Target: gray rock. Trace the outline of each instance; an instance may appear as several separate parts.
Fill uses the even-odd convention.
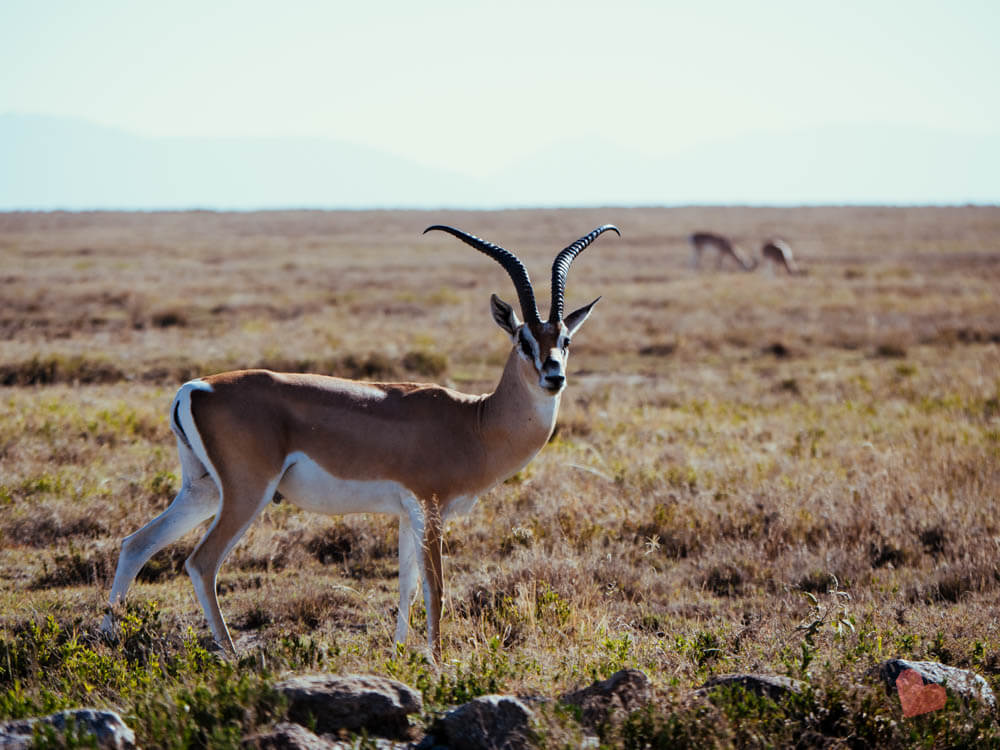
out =
[[[535,746],[531,724],[533,717],[532,711],[520,700],[511,696],[488,695],[477,698],[450,711],[441,718],[433,730],[434,736],[451,750],[521,750]]]
[[[289,699],[289,718],[298,723],[314,726],[317,734],[333,733],[343,730],[359,733],[363,731],[375,736],[406,740],[412,734],[408,715],[422,711],[422,700],[420,694],[404,684],[386,678],[369,675],[350,675],[342,676],[322,674],[296,677],[284,681],[274,686]]]
[[[240,745],[245,750],[354,750],[357,746],[356,739],[341,740],[333,735],[320,736],[297,724],[288,722],[276,724],[270,731],[261,732],[245,738]],[[373,747],[377,750],[413,750],[414,745],[408,742],[400,743],[384,738],[369,738],[364,747]]]
[[[0,723],[0,747],[4,750],[12,750],[30,747],[35,727],[40,724],[50,726],[58,734],[64,734],[69,724],[74,727],[76,735],[80,737],[95,737],[98,748],[106,748],[114,750],[130,750],[135,747],[135,734],[114,711],[91,709],[74,709],[60,712],[44,717]]]
[[[893,692],[896,688],[896,681],[901,673],[910,668],[920,674],[925,683],[934,683],[944,685],[947,689],[966,699],[974,699],[985,703],[995,709],[997,704],[994,693],[984,678],[971,671],[927,661],[911,661],[900,659],[890,659],[871,669],[868,673],[870,677],[881,680],[885,685],[887,692]]]
[[[785,676],[747,673],[734,673],[714,676],[694,692],[697,696],[705,696],[714,688],[736,686],[760,696],[776,701],[792,693],[796,694],[801,693],[806,684]]]
[[[594,729],[614,718],[638,710],[650,702],[652,693],[648,677],[642,672],[635,669],[623,669],[605,680],[596,682],[588,687],[564,694],[560,699],[563,703],[578,707],[581,711],[581,722],[589,728]]]
[[[243,740],[241,746],[247,750],[336,750],[339,745],[320,737],[298,724],[285,722],[276,725],[269,731],[256,734]]]

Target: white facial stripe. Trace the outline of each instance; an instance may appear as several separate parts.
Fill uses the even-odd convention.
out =
[[[549,350],[548,356],[545,358],[544,362],[548,363],[555,362],[558,366],[558,371],[561,372],[564,364],[564,358],[563,351],[558,348],[553,348]],[[549,368],[551,370],[551,363]]]

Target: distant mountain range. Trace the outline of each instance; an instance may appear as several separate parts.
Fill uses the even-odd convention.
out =
[[[0,209],[65,209],[442,208],[615,205],[884,203],[889,204],[1000,203],[1000,136],[970,136],[904,127],[832,127],[806,132],[753,134],[684,151],[668,157],[653,157],[592,140],[572,140],[524,158],[501,173],[476,177],[431,168],[367,147],[331,140],[308,138],[149,138],[75,119],[0,114]]]

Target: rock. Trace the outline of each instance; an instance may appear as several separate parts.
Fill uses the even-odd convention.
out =
[[[432,731],[435,739],[452,750],[520,750],[534,747],[534,733],[531,728],[532,712],[522,701],[512,696],[486,695],[475,699],[446,713],[438,722]]]
[[[69,725],[73,726],[78,737],[93,737],[96,741],[97,747],[118,750],[129,750],[135,747],[135,734],[114,711],[91,709],[74,709],[60,712],[44,717],[0,723],[0,749],[11,750],[30,747],[36,724],[48,725],[58,734],[63,734]]]
[[[246,738],[241,743],[242,750],[354,750],[358,745],[356,739],[341,740],[331,735],[320,736],[295,723],[285,722],[276,725],[269,731],[259,733]],[[401,744],[382,738],[369,738],[363,747],[379,750],[411,750],[414,746],[408,742]]]
[[[965,699],[974,699],[982,702],[995,709],[997,704],[994,693],[984,678],[973,672],[933,662],[923,661],[911,661],[900,659],[890,659],[868,671],[868,676],[883,681],[888,693],[896,691],[896,681],[905,670],[913,670],[920,674],[925,683],[939,684]]]
[[[596,682],[585,688],[564,694],[559,700],[563,703],[579,707],[582,713],[581,722],[590,729],[595,729],[617,715],[630,713],[644,707],[652,698],[652,693],[647,675],[637,669],[626,669],[620,671],[603,681]]]
[[[247,750],[336,750],[339,745],[318,736],[300,725],[286,722],[275,725],[273,729],[267,732],[256,734],[243,740],[241,746]]]
[[[289,699],[289,718],[294,722],[314,726],[317,734],[334,733],[343,730],[357,733],[364,731],[372,735],[396,739],[410,738],[411,730],[408,715],[422,711],[422,700],[420,694],[400,682],[372,675],[350,675],[342,676],[323,674],[295,677],[284,681],[274,686]]]
[[[785,676],[747,673],[734,673],[732,674],[716,675],[695,691],[696,695],[705,696],[712,688],[722,687],[737,686],[755,694],[776,701],[792,693],[800,694],[806,684]]]

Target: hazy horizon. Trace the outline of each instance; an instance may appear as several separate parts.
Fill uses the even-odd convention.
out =
[[[186,1],[164,6],[102,0],[83,6],[63,0],[43,5],[15,2],[0,6],[0,65],[11,74],[1,77],[0,208],[123,207],[152,200],[148,208],[186,206],[207,208],[634,205],[715,204],[933,204],[1000,203],[1000,98],[990,95],[1000,63],[1000,17],[986,1],[945,7],[929,2],[846,3],[822,8],[784,0],[749,6],[730,0],[698,5],[624,0],[613,7],[588,1],[573,7],[544,0],[530,3],[389,2],[373,6],[303,2],[279,9],[251,1],[231,9]],[[35,132],[23,131],[33,117]]]

